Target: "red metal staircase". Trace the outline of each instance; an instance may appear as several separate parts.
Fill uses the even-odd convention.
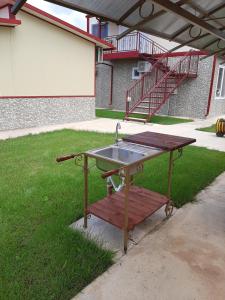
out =
[[[191,51],[186,53],[186,56],[178,57],[165,52],[152,66],[149,71],[143,74],[140,80],[136,81],[131,88],[128,89],[126,95],[126,109],[125,120],[145,122],[149,121],[153,115],[157,113],[179,86],[188,78],[197,78],[199,57],[196,53]],[[144,115],[144,119],[133,118],[132,115],[137,113]],[[152,62],[152,57],[143,56],[143,59],[148,60]]]

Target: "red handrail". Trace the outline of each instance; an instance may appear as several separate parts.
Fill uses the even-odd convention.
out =
[[[161,83],[165,82],[166,85],[167,83],[167,79],[170,77],[171,73],[175,73],[179,76],[177,81],[173,88],[169,92],[164,94],[164,97],[160,104],[151,111],[151,113],[149,109],[149,116],[154,115],[162,106],[167,100],[172,93],[174,92],[184,79],[188,77],[188,75],[197,75],[198,69],[199,55],[195,56],[188,55],[183,59],[182,59],[174,66],[173,70],[169,71],[164,77],[157,85],[157,87],[159,87]],[[193,62],[192,60],[193,56],[196,59]],[[176,71],[177,67],[180,73],[177,73]],[[184,67],[184,71],[182,65],[182,63]],[[150,108],[150,103],[149,106]]]
[[[148,73],[144,73],[139,80],[138,80],[134,83],[133,84],[127,91],[126,98],[126,103],[128,99],[129,101],[128,97],[131,97],[132,99],[132,91],[133,91],[137,88],[138,84],[139,86],[143,84],[142,81],[144,81],[146,77],[153,77],[153,74],[156,69],[157,69],[158,72],[158,67],[162,64],[163,66],[167,68],[168,66],[168,57],[166,52],[158,61],[154,64],[153,65],[150,69]],[[154,74],[154,79],[157,80],[157,74]],[[164,60],[166,60],[166,64],[165,65]],[[137,101],[140,99],[136,99]],[[141,98],[141,95],[140,96]],[[129,104],[128,105],[129,107]]]

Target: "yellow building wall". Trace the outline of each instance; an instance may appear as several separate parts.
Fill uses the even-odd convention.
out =
[[[12,28],[0,27],[0,97],[9,96],[84,96],[93,96],[95,92],[95,45],[75,35],[24,12],[19,12],[17,18],[22,20],[22,25]]]

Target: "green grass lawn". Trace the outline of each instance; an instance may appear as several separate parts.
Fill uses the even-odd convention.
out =
[[[72,160],[59,164],[55,163],[56,156],[85,150],[112,143],[115,135],[86,132],[77,132],[70,130],[63,130],[49,133],[7,140],[0,142],[0,159],[1,163],[0,178],[0,299],[18,300],[23,299],[36,299],[40,300],[53,299],[69,299],[105,270],[112,264],[113,254],[101,249],[92,242],[88,241],[80,234],[69,229],[69,225],[82,216],[82,204],[83,184],[82,169],[75,166]],[[225,158],[224,153],[191,146],[185,149],[183,158],[176,161],[174,172],[172,195],[177,207],[193,200],[198,191],[206,186],[225,169]],[[166,192],[168,155],[165,154],[147,163],[143,174],[137,175],[136,184],[161,192]],[[94,202],[105,195],[105,183],[100,176],[100,172],[92,168],[90,174],[90,202]]]
[[[156,115],[151,118],[151,123],[155,123],[165,125],[170,125],[182,123],[191,122],[194,120],[188,119],[178,118],[166,116],[162,116]],[[107,109],[96,109],[96,115],[97,117],[106,118],[119,119],[123,119],[125,114],[124,112],[115,111]],[[139,114],[133,114],[132,117],[137,118],[145,118],[145,115]]]
[[[209,132],[216,133],[216,125],[214,124],[208,127],[195,129],[200,131]]]

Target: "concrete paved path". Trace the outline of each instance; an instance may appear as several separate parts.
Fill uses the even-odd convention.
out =
[[[225,189],[225,172],[215,180],[212,185],[198,194],[196,204],[189,204],[178,210],[175,215],[162,225],[159,229],[147,236],[138,245],[134,247],[114,265],[110,269],[88,286],[79,294],[73,299],[80,300],[182,300],[225,300],[225,197],[224,193]]]
[[[112,119],[97,118],[93,120],[81,122],[47,126],[36,128],[21,129],[17,130],[4,131],[0,131],[0,140],[2,139],[13,138],[30,134],[37,134],[43,132],[53,131],[63,129],[65,128],[77,130],[82,130],[104,132],[108,132],[110,133],[115,132],[116,122],[121,122],[122,129],[120,131],[121,133],[128,134],[132,134],[141,132],[146,131],[152,131],[162,133],[178,135],[196,138],[197,142],[194,144],[197,146],[207,147],[209,149],[213,149],[221,151],[225,151],[225,138],[219,138],[213,133],[203,132],[195,130],[195,128],[207,127],[211,125],[215,122],[217,118],[212,118],[204,120],[198,120],[194,122],[171,125],[149,124],[144,124],[136,122],[124,122],[120,120]]]
[[[221,151],[225,151],[225,138],[219,138],[213,133],[199,131],[195,130],[197,128],[208,127],[216,122],[217,118],[212,118],[204,120],[199,120],[194,122],[184,123],[172,125],[149,124],[144,124],[136,122],[124,122],[120,120],[106,119],[101,118],[90,121],[71,124],[71,128],[77,130],[84,130],[104,132],[115,132],[116,123],[119,121],[121,124],[121,128],[120,132],[126,134],[132,134],[141,132],[146,131],[151,131],[168,134],[184,136],[197,139],[197,142],[192,145],[200,146]]]

